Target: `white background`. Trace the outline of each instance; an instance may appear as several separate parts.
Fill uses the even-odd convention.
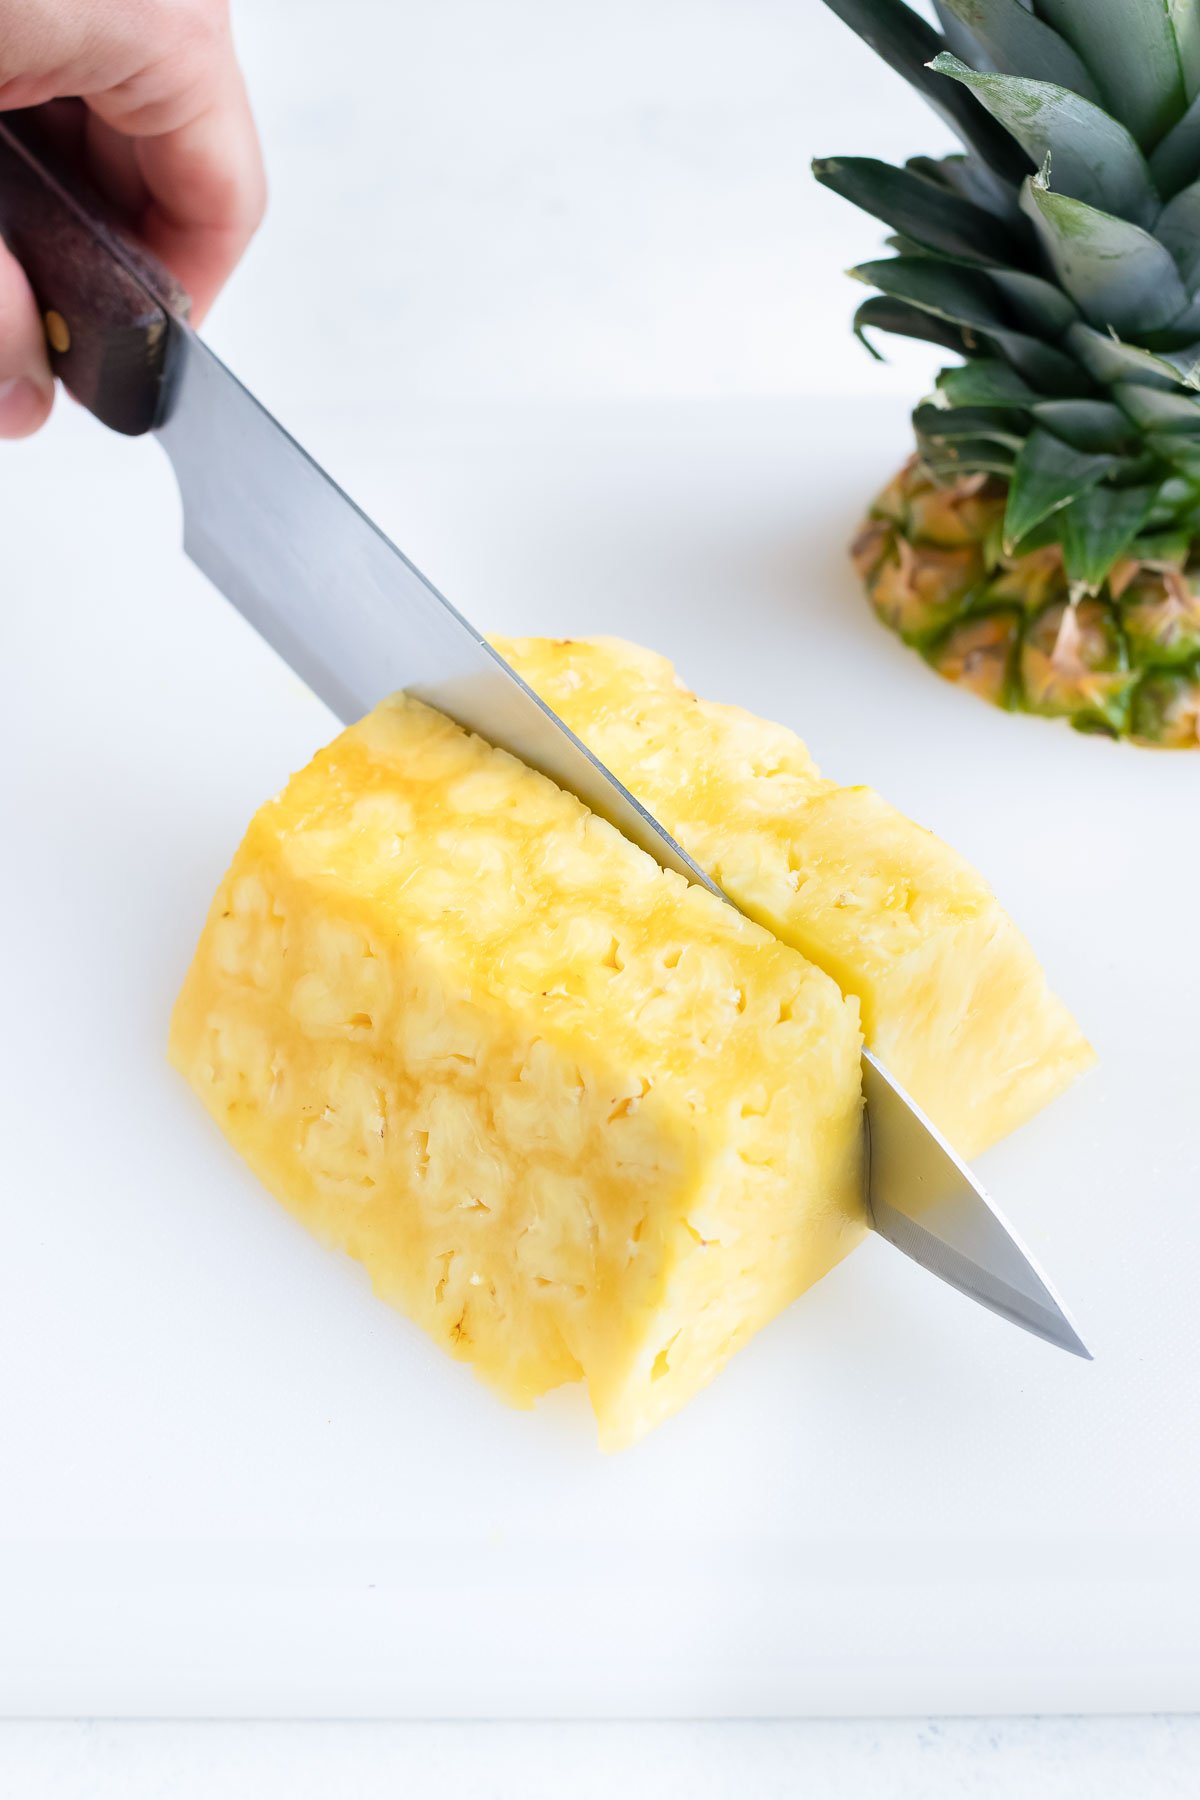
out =
[[[1194,1800],[1200,1726],[1196,1720],[987,1720],[626,1724],[230,1725],[27,1725],[0,1732],[0,1783],[21,1800],[393,1800],[409,1794],[420,1800],[605,1800],[954,1800]]]
[[[839,272],[878,253],[884,229],[811,181],[810,158],[841,151],[894,157],[952,147],[943,125],[817,0],[616,0],[602,7],[550,0],[399,0],[244,0],[234,13],[265,141],[273,190],[269,220],[209,334],[252,378],[264,401],[314,413],[350,405],[382,418],[459,403],[806,395],[892,392],[911,401],[929,356],[896,344],[909,369],[880,370],[848,333],[849,313],[866,292]]]
[[[921,350],[887,345],[890,367],[872,364],[847,330],[858,292],[838,271],[875,253],[883,230],[810,182],[808,158],[840,149],[898,157],[945,144],[940,124],[814,0],[614,0],[613,5],[247,1],[239,32],[273,175],[270,221],[209,328],[210,340],[485,627],[621,629],[672,650],[697,679],[799,724],[834,773],[874,781],[993,871],[1102,1045],[1105,1070],[988,1169],[1003,1192],[1036,1158],[1045,1175],[1026,1216],[1084,1319],[1102,1320],[1129,1379],[1113,1376],[1111,1419],[1140,1421],[1175,1473],[1133,1470],[1105,1445],[1103,1492],[1084,1476],[1107,1423],[1071,1364],[1050,1374],[1037,1346],[1009,1346],[933,1296],[917,1329],[915,1376],[953,1391],[884,1407],[882,1443],[856,1445],[854,1389],[888,1354],[890,1307],[914,1302],[876,1245],[726,1377],[734,1407],[768,1392],[840,1452],[853,1494],[913,1443],[935,1459],[956,1406],[968,1460],[960,1488],[928,1487],[934,1520],[959,1531],[957,1554],[1018,1572],[1029,1543],[1065,1573],[1086,1662],[1089,1606],[1122,1605],[1096,1584],[1117,1543],[1137,1561],[1123,1571],[1133,1635],[1148,1628],[1143,1582],[1157,1556],[1166,1591],[1196,1495],[1179,1489],[1196,1410],[1194,1343],[1178,1286],[1165,1310],[1153,1265],[1172,1256],[1166,1183],[1196,1171],[1178,1158],[1188,1092],[1175,1057],[1153,1053],[1172,1019],[1183,1059],[1197,995],[1185,950],[1192,865],[1184,839],[1155,849],[1165,947],[1121,859],[1146,852],[1147,765],[1045,728],[967,710],[853,611],[840,554],[856,503],[904,452],[904,413],[934,366]],[[143,1054],[221,861],[251,809],[329,728],[292,692],[173,559],[168,481],[142,445],[99,452],[86,423],[65,415],[37,448],[4,453],[5,585],[47,607],[138,731],[97,748],[99,779],[70,825],[83,865],[133,863],[180,798],[195,828],[166,866],[130,873],[129,934],[157,932],[129,1007],[129,955],[116,940],[102,996],[112,1009],[114,1056]],[[0,1774],[16,1792],[151,1792],[214,1792],[219,1769],[261,1795],[272,1772],[291,1795],[320,1742],[329,1792],[351,1768],[364,1796],[374,1767],[487,1795],[546,1792],[572,1760],[632,1792],[687,1793],[792,1792],[798,1756],[833,1784],[862,1765],[905,1793],[985,1791],[1003,1773],[1050,1797],[1066,1769],[1090,1793],[1116,1792],[1139,1757],[1138,1794],[1177,1792],[1196,1756],[1192,1729],[1144,1720],[1093,1727],[738,1727],[713,1737],[493,1732],[243,1738],[38,1728],[0,1740]],[[428,1415],[457,1404],[493,1445],[508,1431],[436,1367],[226,1179],[216,1194],[205,1148],[206,1237],[190,1303],[171,1293],[197,1243],[166,1216],[141,1243],[160,1296],[149,1343],[120,1336],[121,1307],[148,1287],[120,1250],[146,1226],[135,1186],[84,1241],[110,1293],[111,1337],[73,1344],[69,1322],[88,1317],[79,1235],[42,1233],[39,1253],[13,1270],[12,1318],[52,1281],[66,1336],[42,1434],[22,1441],[46,1457],[44,1554],[78,1533],[78,1494],[115,1516],[129,1503],[133,1434],[175,1414],[174,1480],[202,1503],[204,1433],[222,1443],[216,1380],[248,1386],[227,1408],[249,1456],[295,1347],[270,1335],[302,1294],[343,1338],[331,1355],[400,1356],[428,1385]],[[231,1314],[245,1317],[270,1266],[286,1291],[265,1302],[252,1364],[239,1337],[181,1354],[181,1331],[203,1332],[218,1260],[245,1218],[259,1259],[229,1270]],[[346,1501],[355,1428],[342,1416],[308,1479],[369,1533],[381,1514],[379,1494]],[[15,609],[29,729],[44,732],[52,666],[41,608]],[[84,763],[95,716],[83,702],[38,746],[53,783]],[[1077,1171],[1105,1221],[1139,1200],[1146,1215],[1109,1262],[1085,1241]],[[1144,1142],[1086,1144],[1093,1122],[1131,1104],[1162,1123],[1157,1166]],[[212,779],[179,698],[202,705],[201,676],[219,651],[230,677],[210,724]],[[823,1398],[813,1372],[845,1306],[884,1313],[842,1357]],[[1102,957],[1077,916],[1088,859],[1098,884],[1120,889]],[[1044,1399],[1028,1482],[1005,1474],[1027,1384]],[[1153,761],[1154,801],[1177,820],[1195,803],[1197,770]],[[903,1711],[914,1689],[899,1652],[864,1685],[865,1707]],[[1141,1665],[1096,1703],[1078,1685],[1067,1704],[1154,1705],[1154,1672]],[[673,1441],[698,1470],[727,1427],[693,1410]],[[188,1106],[163,1077],[143,1135],[188,1131]],[[112,1112],[82,1098],[82,1130],[100,1165],[113,1153]],[[1017,1508],[1001,1544],[971,1532],[997,1486]],[[1038,1705],[1038,1678],[1019,1681],[998,1650],[995,1704]],[[723,1525],[774,1523],[727,1473]],[[599,1483],[577,1430],[566,1476],[583,1499]],[[116,1376],[127,1385],[118,1467],[103,1406]],[[521,1452],[555,1480],[553,1451],[527,1431]],[[56,1142],[43,1155],[62,1178],[79,1158]],[[968,754],[977,805],[947,775]],[[1053,1502],[1039,1495],[1037,1457],[1057,1468]],[[170,936],[158,930],[164,893],[182,916]],[[1116,1038],[1140,1022],[1146,1053]],[[4,747],[29,767],[26,732]],[[1187,1634],[1164,1614],[1164,1644]],[[145,504],[144,544],[127,549]],[[687,1529],[704,1539],[703,1499]]]

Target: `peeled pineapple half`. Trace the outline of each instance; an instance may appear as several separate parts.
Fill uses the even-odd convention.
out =
[[[538,693],[640,799],[743,911],[810,958],[860,1002],[866,1041],[962,1156],[972,1157],[1028,1119],[1094,1061],[1093,1053],[1065,1006],[1051,993],[1036,956],[980,875],[955,852],[865,787],[842,787],[823,777],[796,735],[731,706],[701,700],[682,685],[667,659],[620,640],[501,640],[496,646]]]
[[[256,816],[215,901],[173,1018],[170,1055],[259,1178],[313,1231],[364,1263],[377,1290],[518,1405],[565,1381],[585,1379],[606,1447],[626,1445],[690,1398],[739,1345],[849,1251],[863,1235],[859,1007],[826,975],[752,921],[658,865],[552,783],[415,702],[395,699],[341,736]]]
[[[870,792],[826,781],[792,732],[689,694],[664,658],[612,640],[501,642],[516,668],[722,884],[742,913],[658,865],[552,783],[415,702],[393,699],[341,736],[256,816],[215,901],[173,1018],[170,1054],[251,1168],[306,1225],[365,1264],[377,1290],[518,1405],[563,1382],[585,1379],[606,1447],[626,1445],[685,1402],[745,1340],[846,1254],[863,1235],[859,1006],[867,1040],[960,1150],[970,1154],[1020,1123],[1091,1060],[1087,1045],[986,885],[959,857]]]

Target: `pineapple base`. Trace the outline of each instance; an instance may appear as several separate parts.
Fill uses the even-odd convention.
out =
[[[1118,561],[1097,594],[1073,594],[1056,542],[1006,557],[1000,544],[1008,484],[994,475],[972,474],[939,484],[914,456],[878,496],[853,545],[852,556],[878,617],[944,677],[1000,707],[1067,719],[1077,729],[1161,748],[1197,748],[1200,743],[1200,547],[1190,539],[1164,538],[1153,557]]]
[[[864,1235],[859,1011],[823,973],[707,892],[666,871],[547,780],[416,703],[397,699],[345,733],[257,814],[214,903],[173,1017],[169,1053],[249,1167],[311,1231],[364,1264],[376,1289],[514,1404],[526,1405],[557,1383],[586,1380],[605,1448],[627,1445],[688,1400],[745,1340],[851,1250]]]

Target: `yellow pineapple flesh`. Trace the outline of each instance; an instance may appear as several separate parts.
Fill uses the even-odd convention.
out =
[[[547,780],[416,703],[399,698],[342,735],[255,817],[217,896],[173,1017],[170,1054],[248,1165],[306,1226],[365,1265],[376,1289],[514,1403],[525,1404],[560,1382],[585,1379],[606,1447],[626,1445],[685,1402],[747,1338],[848,1252],[863,1236],[859,1011],[826,974],[709,894],[666,871]]]
[[[981,877],[960,856],[865,787],[842,787],[823,777],[795,734],[734,707],[700,699],[683,687],[667,659],[619,640],[497,639],[497,647],[538,693],[644,803],[742,910],[821,967],[860,1002],[865,1040],[963,1156],[973,1156],[1026,1120],[1092,1062],[1094,1055],[1066,1008],[1052,995],[1032,950]]]

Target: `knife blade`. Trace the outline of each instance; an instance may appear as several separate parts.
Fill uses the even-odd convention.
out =
[[[1061,1297],[971,1169],[957,1155],[931,1121],[868,1049],[863,1057],[863,1087],[867,1118],[868,1202],[874,1231],[912,1260],[992,1312],[1055,1345],[1089,1361],[1093,1359]]]
[[[344,723],[360,718],[388,693],[404,689],[557,781],[665,865],[693,880],[708,880],[678,844],[276,421],[187,326],[173,318],[171,394],[157,434],[173,465],[183,501],[185,551],[251,624]]]
[[[276,421],[186,324],[183,298],[168,276],[103,220],[74,183],[49,169],[42,149],[10,116],[0,124],[0,225],[22,262],[46,317],[53,360],[68,389],[105,423],[128,434],[154,430],[173,464],[183,502],[185,550],[223,594],[343,721],[354,721],[390,692],[404,689],[548,775],[610,821],[659,862],[732,901]],[[1006,1319],[1079,1356],[1090,1356],[1061,1300],[966,1166],[868,1050],[864,1060],[867,1207],[875,1230],[912,1260]]]

